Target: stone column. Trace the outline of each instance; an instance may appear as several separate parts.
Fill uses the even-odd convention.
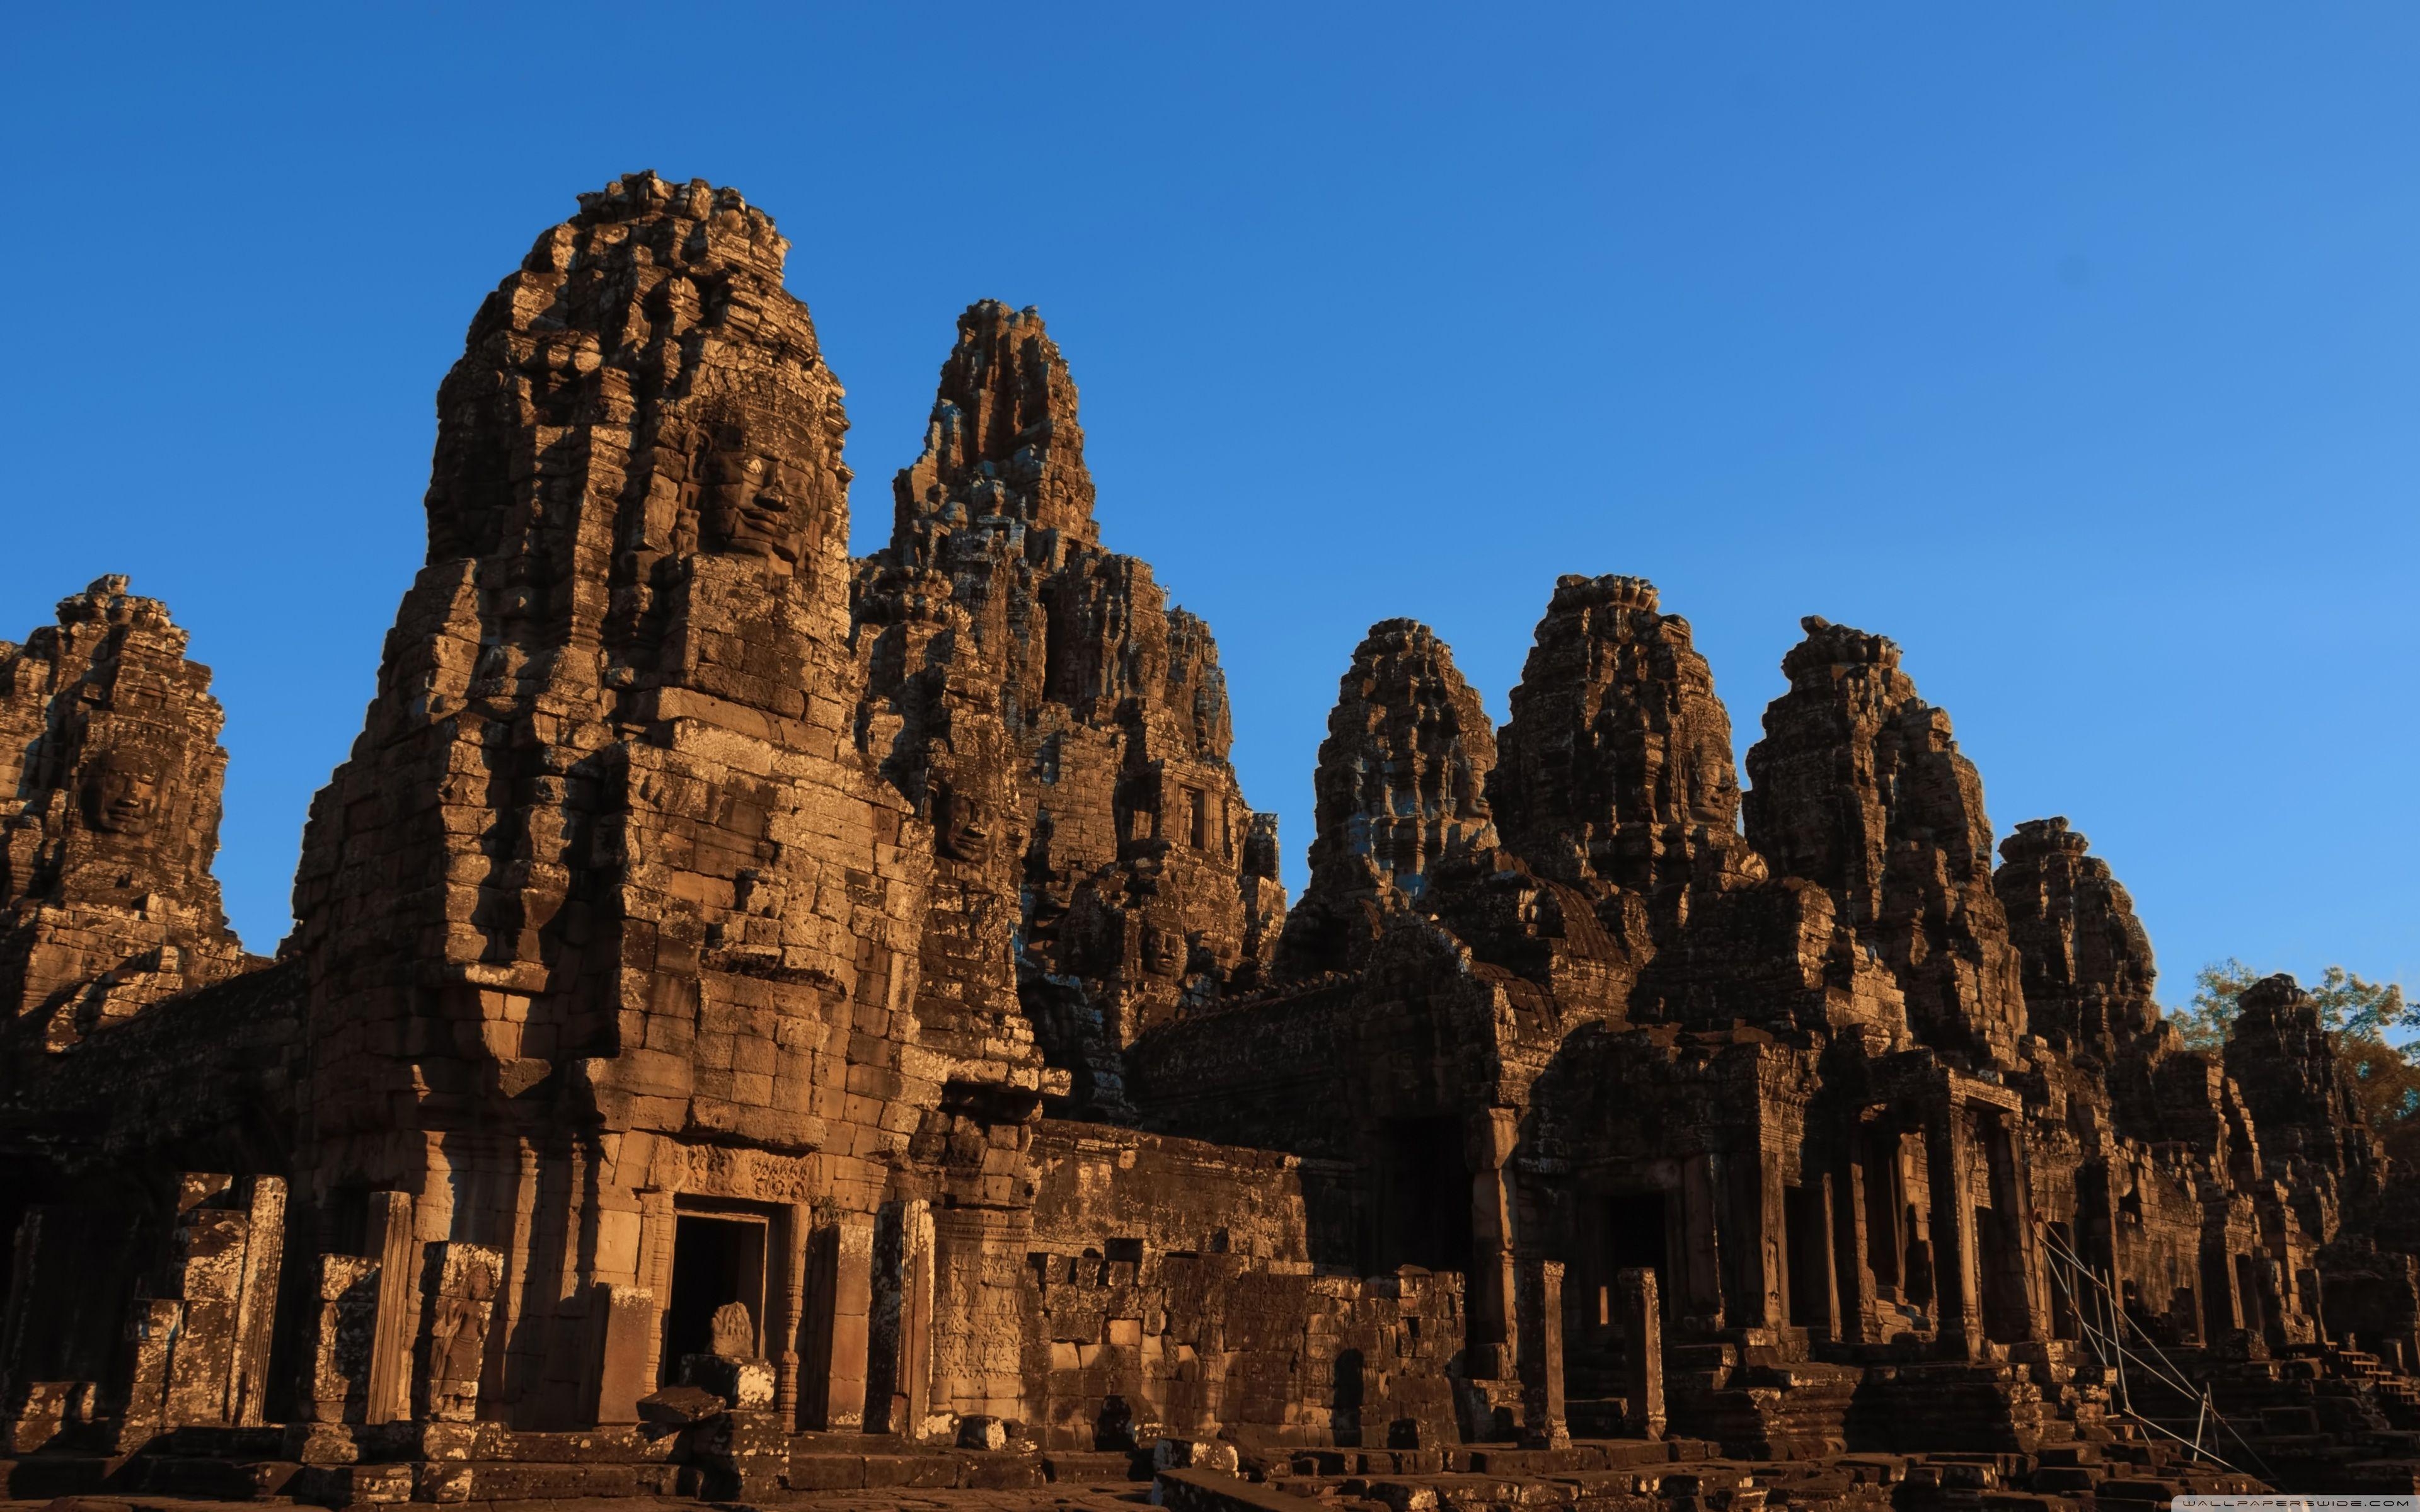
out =
[[[250,1223],[245,1212],[218,1205],[232,1178],[210,1175],[182,1176],[164,1291],[181,1309],[174,1333],[162,1420],[163,1426],[221,1425],[231,1421],[229,1389],[234,1378]]]
[[[2004,1110],[1985,1114],[1985,1149],[1991,1203],[2001,1237],[2009,1253],[1978,1259],[2002,1268],[2016,1279],[2024,1312],[2022,1325],[2025,1340],[2040,1342],[2050,1335],[2040,1242],[2030,1220],[2030,1194],[2019,1144]]]
[[[594,1419],[600,1427],[638,1423],[637,1403],[655,1389],[652,1369],[658,1315],[652,1292],[642,1288],[599,1284],[592,1306],[597,1316],[597,1382]]]
[[[1732,1169],[1730,1211],[1738,1262],[1740,1296],[1735,1298],[1734,1325],[1773,1332],[1786,1326],[1789,1279],[1783,1175],[1779,1158],[1760,1144],[1742,1153]]]
[[[299,1406],[304,1421],[328,1425],[363,1421],[381,1291],[379,1261],[363,1257],[324,1255],[318,1258],[314,1316],[310,1320],[303,1373],[298,1384]]]
[[[264,1425],[269,1365],[280,1284],[287,1204],[287,1184],[276,1177],[256,1176],[246,1183],[247,1242],[243,1263],[227,1398],[230,1421],[242,1426]]]
[[[140,1450],[148,1440],[164,1427],[175,1342],[182,1316],[183,1304],[172,1300],[137,1297],[132,1303],[127,1332],[127,1398],[116,1446],[121,1453]]]
[[[813,1384],[808,1402],[814,1426],[830,1431],[856,1431],[864,1425],[875,1223],[872,1213],[842,1213],[827,1232],[817,1258],[824,1273],[815,1288],[813,1346],[801,1368]]]
[[[1522,1382],[1523,1416],[1522,1443],[1528,1447],[1566,1447],[1570,1443],[1565,1396],[1562,1294],[1564,1264],[1550,1260],[1527,1260],[1520,1262],[1517,1307],[1519,1340],[1517,1353]]]
[[[1720,1223],[1721,1157],[1710,1152],[1684,1157],[1679,1195],[1682,1208],[1682,1254],[1677,1257],[1675,1288],[1682,1318],[1698,1329],[1717,1330],[1726,1326],[1725,1287],[1722,1273]]]
[[[1835,1262],[1835,1212],[1833,1178],[1827,1173],[1817,1178],[1817,1185],[1807,1197],[1818,1231],[1809,1236],[1807,1261],[1815,1273],[1799,1283],[1812,1295],[1821,1300],[1825,1317],[1809,1322],[1809,1338],[1835,1339],[1841,1337],[1843,1309]]]
[[[1952,1096],[1933,1105],[1926,1119],[1927,1159],[1931,1211],[1929,1227],[1934,1260],[1938,1348],[1947,1358],[1972,1359],[1982,1353],[1982,1335],[1977,1297],[1974,1215],[1963,1109]]]
[[[1908,1300],[1905,1215],[1907,1204],[1902,1149],[1904,1134],[1896,1128],[1873,1133],[1866,1146],[1869,1158],[1860,1180],[1867,1196],[1865,1221],[1868,1273],[1872,1282],[1879,1323],[1879,1306],[1885,1276],[1893,1301]]]
[[[783,1210],[777,1223],[776,1248],[782,1258],[782,1284],[768,1337],[768,1350],[776,1373],[775,1414],[786,1431],[796,1431],[800,1422],[800,1349],[813,1215],[811,1206],[793,1203]]]
[[[919,1436],[931,1396],[934,1229],[929,1205],[920,1198],[886,1203],[876,1219],[869,1321],[869,1368],[864,1413],[865,1430]]]
[[[1514,1376],[1517,1350],[1513,1313],[1515,1288],[1512,1198],[1506,1169],[1518,1139],[1518,1110],[1497,1106],[1482,1110],[1470,1122],[1466,1152],[1471,1176],[1472,1252],[1469,1272],[1467,1354],[1473,1380],[1505,1380]]]
[[[432,1248],[428,1264],[433,1285],[420,1352],[420,1418],[425,1421],[472,1422],[477,1419],[486,1349],[502,1266],[501,1257],[493,1248],[449,1242]]]
[[[0,1406],[14,1400],[19,1388],[30,1383],[39,1369],[27,1356],[29,1331],[35,1308],[37,1269],[43,1256],[43,1239],[52,1209],[39,1205],[26,1208],[13,1234],[5,1312],[0,1310]]]
[[[377,1318],[369,1359],[364,1420],[368,1425],[405,1420],[410,1416],[411,1352],[419,1329],[418,1280],[421,1274],[421,1249],[415,1234],[414,1198],[409,1191],[370,1193],[366,1249],[378,1268]]]
[[[1620,1270],[1615,1278],[1617,1316],[1624,1336],[1626,1426],[1632,1433],[1650,1439],[1662,1439],[1666,1427],[1661,1335],[1661,1304],[1656,1274],[1651,1268]]]
[[[1867,1342],[1874,1337],[1878,1301],[1869,1257],[1864,1162],[1860,1154],[1853,1153],[1832,1188],[1832,1227],[1837,1282],[1835,1289],[1835,1337],[1850,1342]]]

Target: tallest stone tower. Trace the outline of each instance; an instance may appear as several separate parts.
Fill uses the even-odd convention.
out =
[[[852,738],[861,686],[848,643],[845,416],[806,309],[781,286],[785,240],[735,193],[639,175],[588,196],[486,301],[441,393],[427,557],[392,631],[363,736],[314,806],[295,900],[314,1067],[298,1193],[341,1227],[359,1193],[410,1216],[413,1243],[473,1243],[500,1255],[500,1336],[487,1362],[486,1398],[524,1425],[595,1421],[597,1328],[618,1288],[662,1293],[694,1204],[742,1204],[757,1269],[740,1289],[768,1355],[796,1341],[811,1238],[842,1258],[819,1303],[840,1316],[817,1335],[845,1362],[849,1327],[863,1327],[863,1263],[896,1159],[950,1082],[1033,1088],[1035,1067],[924,1048],[911,1010],[932,847],[916,812],[860,760]],[[791,1349],[782,1386],[826,1422],[855,1422],[864,1365],[799,1365]],[[639,1341],[651,1380],[696,1340],[675,1299],[660,1335]]]

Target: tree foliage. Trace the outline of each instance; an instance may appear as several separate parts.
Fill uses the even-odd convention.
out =
[[[2351,1079],[2366,1118],[2397,1163],[2420,1163],[2420,1041],[2398,1045],[2389,1041],[2390,1032],[2420,1029],[2420,1008],[2407,1002],[2399,984],[2370,981],[2340,966],[2330,965],[2318,985],[2306,989],[2319,1007],[2322,1024],[2334,1033],[2338,1056]],[[2170,1014],[2188,1047],[2219,1052],[2238,1013],[2241,994],[2265,975],[2232,957],[2199,969],[2190,1005]]]
[[[2305,989],[2318,1005],[2323,1026],[2338,1035],[2383,1041],[2392,1029],[2420,1029],[2420,1010],[2407,1003],[2399,984],[2372,982],[2337,965],[2329,965],[2319,984]],[[2233,957],[2203,966],[2195,975],[2195,988],[2188,1008],[2170,1013],[2188,1047],[2220,1051],[2239,1011],[2240,995],[2265,975]]]

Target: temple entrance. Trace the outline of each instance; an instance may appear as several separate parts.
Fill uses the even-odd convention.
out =
[[[1783,1191],[1783,1213],[1786,1243],[1788,1321],[1794,1326],[1822,1329],[1829,1327],[1831,1309],[1828,1281],[1830,1275],[1828,1230],[1822,1201],[1822,1188],[1786,1186]]]
[[[1659,1191],[1610,1195],[1605,1201],[1605,1269],[1601,1285],[1609,1287],[1618,1272],[1627,1269],[1649,1269],[1656,1273],[1659,1295],[1668,1309],[1672,1293],[1668,1269],[1667,1203],[1665,1194]]]
[[[2074,1340],[2082,1335],[2074,1290],[2083,1284],[2070,1257],[2075,1255],[2072,1226],[2055,1222],[2047,1225],[2047,1264],[2051,1274],[2050,1309],[2053,1338]]]
[[[682,1211],[676,1215],[670,1297],[663,1313],[663,1343],[658,1381],[667,1384],[678,1381],[683,1356],[710,1351],[714,1313],[736,1301],[746,1305],[755,1328],[756,1352],[763,1353],[766,1304],[766,1259],[769,1224],[764,1216],[737,1212]]]
[[[1382,1273],[1408,1264],[1435,1271],[1468,1272],[1472,1251],[1472,1181],[1464,1156],[1462,1121],[1450,1117],[1390,1120],[1388,1125],[1374,1272]]]

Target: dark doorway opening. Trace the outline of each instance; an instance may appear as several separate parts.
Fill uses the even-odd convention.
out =
[[[2076,1303],[2076,1289],[2084,1284],[2071,1258],[2075,1253],[2072,1225],[2053,1222],[2046,1226],[2046,1264],[2052,1278],[2050,1300],[2052,1336],[2058,1339],[2077,1339],[2082,1335]]]
[[[756,1334],[755,1352],[762,1354],[765,1320],[765,1262],[768,1224],[763,1217],[746,1214],[681,1212],[676,1218],[670,1299],[663,1315],[663,1345],[659,1382],[677,1382],[683,1356],[711,1350],[713,1316],[723,1306],[735,1301],[746,1304]]]
[[[1782,1194],[1786,1247],[1788,1321],[1794,1326],[1814,1327],[1829,1325],[1831,1310],[1828,1281],[1831,1272],[1821,1187],[1786,1186]]]
[[[1649,1269],[1656,1273],[1659,1297],[1668,1304],[1667,1204],[1665,1194],[1659,1191],[1610,1195],[1604,1203],[1606,1272],[1601,1284],[1609,1287],[1620,1271],[1630,1269]]]
[[[1386,1272],[1406,1264],[1436,1271],[1466,1272],[1472,1252],[1471,1181],[1464,1158],[1461,1124],[1457,1118],[1444,1117],[1392,1120],[1388,1125],[1376,1271]]]
[[[1866,1210],[1868,1265],[1881,1300],[1897,1302],[1904,1280],[1901,1259],[1905,1233],[1902,1215],[1903,1183],[1900,1161],[1900,1136],[1896,1132],[1872,1131],[1866,1139],[1863,1189]]]

